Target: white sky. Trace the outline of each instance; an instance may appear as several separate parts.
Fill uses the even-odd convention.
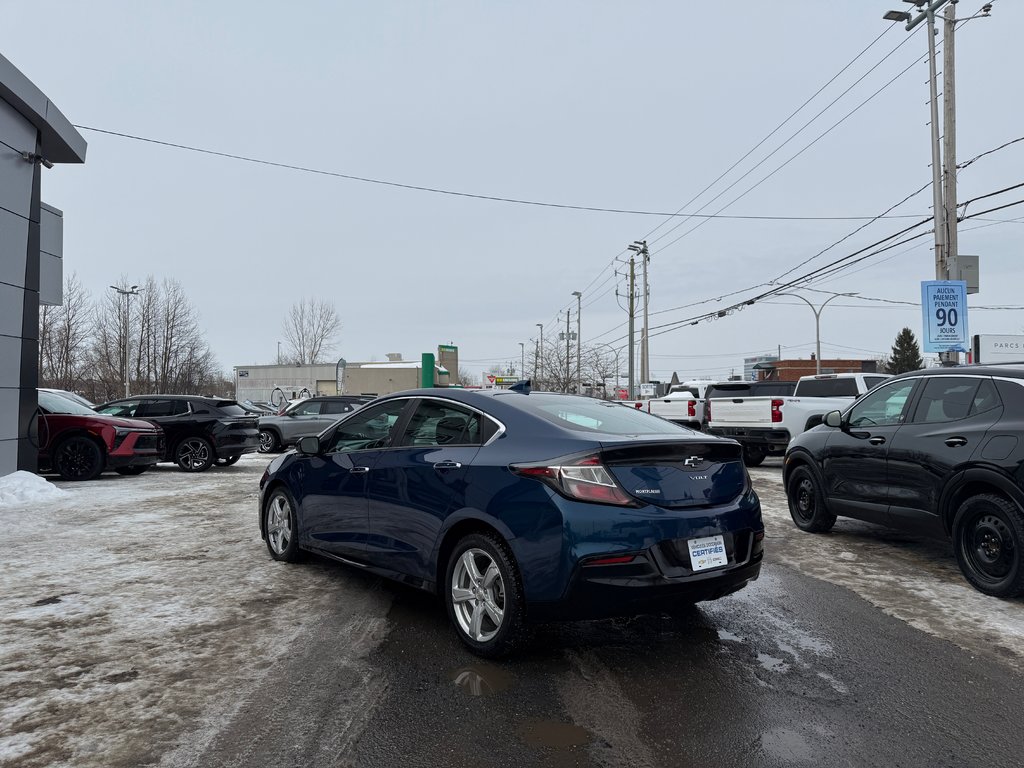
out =
[[[61,2],[37,0],[8,6],[0,33],[1,51],[78,124],[336,172],[473,193],[590,206],[674,212],[748,151],[888,26],[881,14],[902,2],[780,0],[776,3],[578,2],[469,3]],[[520,341],[531,351],[540,322],[549,340],[558,330],[557,315],[583,290],[583,339],[622,345],[626,315],[616,304],[610,264],[626,245],[662,223],[659,217],[558,210],[429,194],[249,164],[86,132],[90,152],[84,167],[59,166],[44,174],[43,200],[65,210],[65,263],[96,296],[121,276],[138,283],[148,274],[179,279],[198,309],[222,366],[273,362],[285,310],[303,295],[332,299],[345,325],[337,352],[351,361],[436,350],[437,343],[458,343],[463,366],[475,371],[520,357]],[[926,65],[923,60],[824,138],[724,213],[796,216],[874,216],[930,180]],[[860,225],[850,221],[712,221],[670,245],[695,219],[651,246],[652,313],[768,281]],[[1024,135],[1019,39],[1024,3],[995,0],[992,18],[969,22],[957,36],[958,140],[960,161]],[[796,299],[777,299],[725,318],[652,338],[653,376],[727,375],[747,354],[783,350],[784,356],[809,356],[815,339],[812,312]],[[920,309],[842,299],[824,310],[821,329],[825,356],[873,356],[886,352],[904,324],[921,333]],[[818,288],[917,302],[920,280],[933,278],[933,256],[926,236],[909,252],[891,251]],[[960,253],[982,255],[981,290],[971,306],[1016,305],[1022,223],[1005,223],[961,234]],[[703,212],[716,211],[806,145],[926,52],[921,30],[794,140]],[[895,24],[864,57],[733,173],[686,210],[692,212],[781,143],[908,36]],[[960,200],[1022,182],[1023,141],[961,171]],[[1020,311],[976,311],[970,316],[971,333],[1019,333],[1024,327]],[[838,258],[904,227],[911,219],[876,222],[828,254]],[[929,190],[893,212],[928,216]],[[969,207],[968,212],[1024,198],[1019,191]],[[682,309],[653,316],[652,326],[697,313]],[[958,16],[970,16],[982,3],[962,0]],[[1022,206],[991,215],[1003,219],[1024,216]]]

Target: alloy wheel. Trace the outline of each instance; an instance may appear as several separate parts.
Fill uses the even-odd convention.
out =
[[[276,440],[273,434],[268,431],[261,431],[259,434],[259,452],[266,453],[273,451],[276,443]]]
[[[473,640],[480,643],[486,643],[495,637],[503,624],[505,608],[505,589],[500,570],[490,555],[482,549],[473,548],[465,551],[459,559],[452,574],[451,595],[456,620],[461,630]]]
[[[196,438],[191,438],[184,441],[181,445],[178,451],[179,462],[185,466],[188,470],[196,470],[210,463],[210,449],[207,443],[203,440]]]
[[[68,442],[62,449],[61,462],[61,467],[68,477],[79,478],[89,474],[92,467],[93,459],[90,447],[80,440]]]
[[[267,541],[275,555],[283,555],[291,542],[292,535],[290,506],[284,495],[278,494],[272,498],[267,508],[266,519]]]

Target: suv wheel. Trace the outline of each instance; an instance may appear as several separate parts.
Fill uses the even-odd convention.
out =
[[[995,597],[1013,597],[1024,593],[1024,516],[1015,504],[1002,497],[991,494],[981,494],[967,499],[957,511],[953,525],[953,540],[955,556],[966,579],[979,591]]]
[[[259,452],[264,453],[269,453],[278,449],[279,445],[279,441],[275,433],[270,430],[261,430],[259,433]]]
[[[474,653],[483,657],[496,658],[508,655],[523,638],[525,626],[525,606],[518,572],[513,555],[504,541],[491,534],[470,534],[462,539],[453,550],[447,566],[443,592],[448,613],[462,642]]]
[[[795,525],[803,531],[812,532],[828,532],[836,523],[836,516],[827,510],[817,479],[812,470],[806,466],[800,466],[793,470],[786,488],[788,506]]]
[[[210,468],[215,462],[213,447],[207,439],[197,436],[184,438],[178,445],[175,451],[175,461],[180,469],[189,472],[203,472]]]
[[[237,463],[240,459],[242,455],[236,455],[223,458],[216,459],[216,466],[231,466]]]
[[[54,453],[53,465],[63,480],[74,481],[86,481],[95,479],[101,474],[104,466],[104,451],[95,441],[83,436],[69,438],[61,443]]]

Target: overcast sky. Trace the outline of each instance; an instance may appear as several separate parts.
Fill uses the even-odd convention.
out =
[[[759,216],[875,216],[929,181],[926,36],[880,18],[899,0],[779,0],[773,3],[587,2],[94,2],[27,0],[5,4],[1,51],[48,95],[73,123],[320,170],[468,193],[574,205],[661,212],[677,211]],[[64,270],[77,273],[95,297],[120,278],[175,277],[191,296],[223,367],[274,362],[285,311],[302,296],[332,300],[344,325],[336,354],[356,362],[399,351],[410,359],[443,343],[458,344],[463,366],[475,372],[531,352],[541,322],[550,341],[574,291],[583,291],[583,340],[623,345],[627,318],[614,297],[624,247],[664,223],[664,216],[576,211],[433,194],[253,164],[83,131],[89,143],[87,163],[44,171],[43,200],[65,211]],[[756,294],[674,310],[774,279],[865,222],[691,219],[658,240],[678,219],[649,234],[652,328]],[[1024,2],[995,0],[991,18],[971,21],[956,34],[959,160],[1024,136],[1024,77],[1019,40],[1024,24]],[[743,356],[782,349],[784,357],[809,357],[814,343],[813,314],[800,300],[780,297],[717,320],[651,337],[653,377],[722,375],[741,369]],[[971,299],[970,333],[1021,333],[1024,312],[979,307],[1024,304],[1020,287],[1024,218],[1023,205],[961,224],[960,253],[981,255],[981,292]],[[821,314],[824,357],[871,357],[886,353],[903,325],[922,333],[918,307],[839,298]],[[858,264],[815,288],[916,303],[921,280],[935,277],[928,236]],[[1024,181],[1023,141],[960,171],[960,201]],[[790,276],[797,276],[909,226],[914,218],[878,221]],[[686,204],[775,128],[884,31],[873,47],[758,150],[695,202]],[[839,96],[834,105],[720,198],[707,202],[770,153]],[[928,217],[931,199],[927,188],[892,213]],[[730,207],[726,205],[842,120],[835,129]],[[968,206],[967,214],[1024,198],[1019,190]],[[957,17],[971,16],[983,3],[961,0]],[[843,121],[844,117],[894,77],[894,82]],[[804,292],[816,305],[828,294]]]

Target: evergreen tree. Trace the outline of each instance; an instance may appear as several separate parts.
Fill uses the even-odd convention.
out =
[[[918,342],[910,328],[905,327],[898,334],[892,347],[890,356],[885,366],[886,373],[897,374],[905,372],[918,370],[923,367],[923,360]]]

